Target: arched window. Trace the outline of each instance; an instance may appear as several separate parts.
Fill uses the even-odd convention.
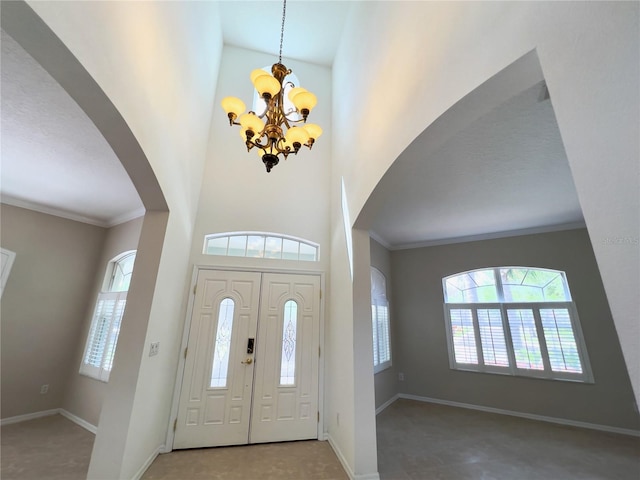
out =
[[[306,261],[319,261],[319,246],[311,241],[280,234],[260,232],[229,232],[220,234],[210,234],[205,236],[203,254],[210,255],[261,258]]]
[[[525,267],[495,267],[458,273],[444,278],[443,283],[449,352],[451,367],[455,369],[590,382],[592,378],[576,310],[564,272],[555,270]]]
[[[109,280],[103,291],[116,292],[124,292],[128,291],[136,255],[136,251],[129,251],[119,255],[110,261],[108,269],[111,272],[107,276]]]
[[[390,335],[389,304],[386,293],[386,280],[383,274],[374,267],[371,267],[371,301],[372,315],[373,347],[374,373],[377,373],[391,366],[391,348]]]
[[[122,318],[125,310],[127,294],[135,261],[136,251],[127,251],[113,258],[108,264],[104,278],[102,290],[98,295],[95,309],[80,368],[80,373],[102,381],[107,382],[112,368]]]

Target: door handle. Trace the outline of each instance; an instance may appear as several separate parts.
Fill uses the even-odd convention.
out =
[[[241,362],[242,364],[249,365],[253,363],[253,358],[249,357],[246,360]]]

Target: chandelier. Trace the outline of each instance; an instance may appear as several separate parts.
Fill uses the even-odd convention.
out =
[[[227,114],[231,126],[238,124],[241,128],[240,133],[249,151],[256,147],[268,173],[279,162],[281,154],[285,160],[289,154],[297,154],[301,147],[305,146],[310,149],[322,133],[321,127],[314,124],[306,123],[308,115],[317,103],[317,97],[300,86],[296,86],[286,77],[293,72],[282,64],[282,52],[286,7],[286,0],[284,0],[283,5],[279,55],[278,62],[273,65],[270,74],[262,69],[252,70],[250,78],[259,96],[264,102],[266,106],[263,112],[250,111],[245,114],[246,106],[238,97],[227,97],[222,100],[222,106]]]

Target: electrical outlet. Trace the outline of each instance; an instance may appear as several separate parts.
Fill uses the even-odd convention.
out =
[[[45,384],[41,386],[40,390],[40,394],[44,394],[48,393],[49,385],[47,384]]]
[[[159,342],[152,342],[150,346],[149,356],[154,356],[158,354],[159,352]]]
[[[404,373],[400,372],[399,374],[398,372],[398,377],[399,381],[404,381],[405,378]]]

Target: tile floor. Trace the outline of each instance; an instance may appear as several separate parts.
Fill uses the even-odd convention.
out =
[[[640,480],[640,438],[602,432],[447,406],[400,399],[379,414],[377,420],[378,463],[381,480],[604,480]]]

